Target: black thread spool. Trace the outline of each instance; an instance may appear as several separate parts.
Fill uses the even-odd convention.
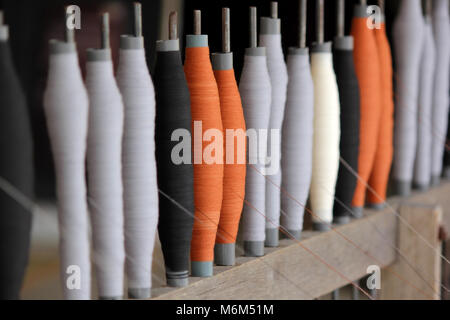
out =
[[[20,290],[28,261],[31,225],[31,206],[27,199],[20,199],[24,197],[32,198],[33,181],[32,138],[26,99],[14,68],[8,41],[8,26],[3,24],[3,14],[0,10],[0,145],[1,149],[0,164],[0,262],[0,299],[19,299]]]
[[[333,59],[334,57],[334,66],[340,97],[341,113],[340,117],[341,125],[340,155],[343,160],[348,163],[355,172],[358,172],[359,137],[360,115],[360,101],[358,81],[356,75],[353,57],[353,37],[344,35],[345,8],[344,0],[338,0],[338,15],[337,36],[334,40]],[[350,221],[352,202],[357,182],[357,178],[355,174],[342,163],[340,163],[337,181],[333,217],[335,224],[344,224]]]
[[[191,122],[190,95],[183,68],[177,35],[177,12],[171,12],[169,20],[169,40],[157,41],[157,57],[154,77],[156,100],[156,130],[155,134],[158,186],[161,191],[159,195],[159,217],[158,230],[165,262],[167,282],[168,286],[180,287],[188,285],[190,248],[194,218],[194,206],[193,165],[184,163],[176,165],[171,158],[172,150],[179,141],[171,141],[171,136],[174,130],[181,128],[191,132]]]

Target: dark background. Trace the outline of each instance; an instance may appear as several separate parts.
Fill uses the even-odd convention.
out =
[[[49,38],[62,38],[64,30],[64,5],[77,4],[81,9],[81,30],[77,31],[76,36],[82,71],[84,71],[86,49],[90,47],[98,47],[100,43],[100,30],[99,19],[101,12],[110,11],[111,29],[111,43],[114,61],[117,65],[118,41],[120,34],[132,32],[133,14],[132,1],[122,0],[96,1],[79,0],[67,1],[0,0],[0,9],[4,10],[6,23],[10,26],[10,41],[15,65],[28,99],[33,131],[35,152],[36,195],[41,198],[54,198],[54,173],[42,105],[42,98],[45,87],[48,55],[47,46]],[[209,35],[211,52],[221,51],[221,7],[229,7],[231,11],[231,47],[234,54],[236,74],[239,78],[244,50],[248,45],[248,6],[258,6],[258,16],[270,16],[270,0],[148,0],[142,1],[143,19],[143,30],[149,67],[153,71],[155,42],[162,28],[167,28],[161,15],[162,7],[168,3],[184,3],[184,11],[178,13],[185,23],[180,23],[180,34],[184,35],[192,32],[192,9],[202,9],[202,33]],[[298,37],[298,0],[280,0],[279,5],[279,16],[282,22],[283,45],[285,52],[289,46],[296,46]],[[336,34],[336,0],[325,0],[325,39],[330,42]],[[307,45],[315,40],[315,0],[308,0]],[[391,34],[392,20],[395,16],[399,0],[386,0],[386,18],[389,38]],[[346,33],[349,33],[353,7],[357,0],[346,0]],[[370,5],[378,1],[368,1]]]

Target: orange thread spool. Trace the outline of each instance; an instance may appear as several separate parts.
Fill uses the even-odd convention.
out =
[[[226,158],[227,149],[226,145],[232,142],[224,138],[224,161],[223,198],[219,224],[216,239],[216,243],[228,244],[229,243],[235,243],[238,230],[239,222],[243,206],[243,201],[245,194],[245,177],[246,173],[245,152],[240,145],[239,138],[233,136],[234,146],[234,152],[233,163],[227,163]],[[244,148],[246,148],[246,142],[245,133],[246,129],[241,100],[237,85],[235,78],[234,69],[228,70],[215,70],[214,73],[219,91],[222,121],[225,135],[227,129],[234,130],[242,130],[244,137]],[[239,153],[244,155],[244,163],[238,163],[239,157]]]
[[[195,218],[191,246],[191,267],[193,276],[212,276],[212,266],[214,246],[222,202],[223,184],[223,164],[207,164],[202,161],[201,165],[194,162],[194,192]],[[216,129],[223,133],[218,89],[214,76],[209,56],[209,50],[206,37],[206,46],[198,47],[187,47],[184,69],[191,97],[191,111],[194,131],[194,121],[202,121],[202,134],[209,129]],[[203,152],[213,141],[206,141],[202,141],[201,151],[203,160]],[[208,268],[201,267],[197,269],[195,262],[207,262]]]
[[[355,215],[360,215],[365,202],[366,183],[370,176],[374,162],[378,144],[379,127],[381,111],[381,96],[380,98],[381,87],[379,61],[377,47],[373,30],[368,28],[366,6],[357,5],[355,8],[355,16],[352,22],[351,33],[354,38],[354,52],[355,68],[360,88],[360,106],[361,110],[360,129],[360,148],[358,162],[358,173],[363,182],[358,179],[356,188],[352,203]]]
[[[375,157],[375,163],[369,181],[369,185],[374,188],[376,194],[368,192],[367,196],[369,204],[376,207],[382,205],[386,199],[386,193],[393,156],[393,132],[394,124],[393,79],[392,56],[388,40],[386,36],[386,25],[382,22],[381,28],[374,31],[377,45],[380,67],[380,73],[382,106],[377,151]]]

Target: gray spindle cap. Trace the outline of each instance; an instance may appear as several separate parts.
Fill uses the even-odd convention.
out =
[[[211,55],[212,61],[213,70],[229,70],[233,69],[233,55],[230,51],[226,53],[214,53]]]
[[[50,54],[60,54],[71,53],[76,52],[76,43],[74,42],[66,42],[58,40],[52,39],[49,42],[49,50]]]
[[[108,48],[104,49],[87,49],[87,61],[110,61],[111,59],[111,50]]]

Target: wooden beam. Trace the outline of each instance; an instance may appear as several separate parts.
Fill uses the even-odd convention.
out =
[[[397,245],[401,254],[398,254],[395,263],[388,268],[408,281],[409,285],[397,277],[392,273],[382,272],[381,298],[390,300],[397,299],[405,299],[409,300],[420,299],[440,299],[441,267],[441,243],[439,239],[439,229],[442,219],[442,211],[439,206],[409,203],[401,205],[399,211],[402,218],[402,222],[397,224],[397,232],[398,238]],[[413,228],[420,232],[420,236],[411,229]],[[426,242],[432,245],[431,249]]]
[[[382,268],[394,262],[395,254],[393,247],[395,243],[395,218],[392,214],[385,212],[371,213],[368,217],[335,229],[361,249],[359,250],[334,231],[324,233],[310,232],[305,232],[305,239],[300,243],[290,240],[282,240],[280,249],[267,249],[267,253],[264,257],[256,258],[237,257],[237,267],[215,267],[215,274],[212,278],[193,279],[193,283],[187,287],[179,289],[155,289],[152,294],[159,299],[315,299],[364,276],[369,265],[377,264]],[[307,250],[311,251],[331,267],[326,266]],[[375,231],[382,230],[382,234]],[[338,273],[331,269],[339,270]]]

